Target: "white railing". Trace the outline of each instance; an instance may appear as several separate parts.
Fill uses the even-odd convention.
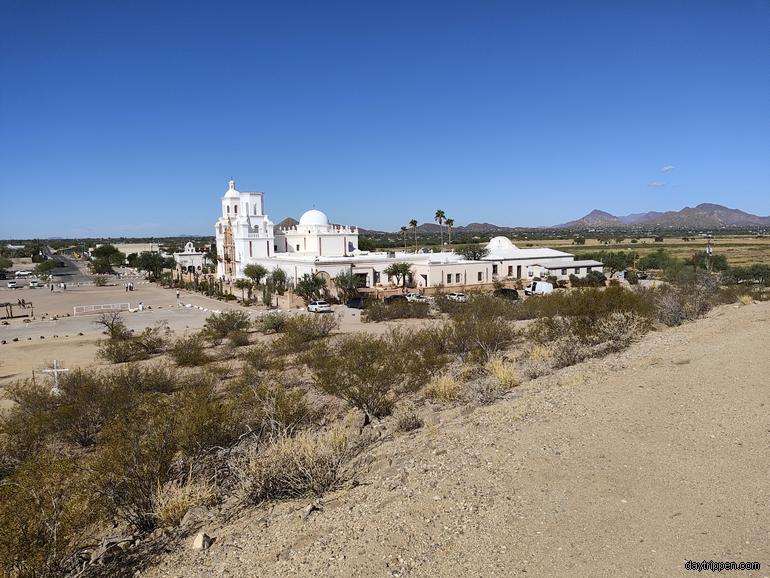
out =
[[[81,315],[98,314],[103,313],[125,311],[130,309],[130,303],[119,303],[115,304],[87,305],[73,307],[74,316]]]

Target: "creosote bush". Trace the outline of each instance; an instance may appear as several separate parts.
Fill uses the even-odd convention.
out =
[[[304,314],[291,317],[284,327],[282,335],[273,343],[277,352],[284,354],[302,352],[309,343],[329,336],[339,325],[339,318],[332,314]]]
[[[426,302],[420,302],[396,301],[395,303],[387,304],[380,302],[373,302],[367,306],[362,315],[362,320],[366,322],[377,322],[396,319],[421,318],[429,318],[431,306]]]
[[[196,333],[189,336],[178,338],[168,353],[178,366],[197,366],[204,365],[212,360],[207,352],[204,337],[200,333]]]
[[[257,325],[260,331],[264,333],[279,333],[283,331],[290,318],[286,313],[279,311],[272,311],[262,315],[258,320]]]
[[[166,527],[177,527],[189,510],[198,507],[208,507],[215,503],[217,496],[215,487],[210,483],[199,481],[185,481],[173,480],[163,484],[159,484],[156,489],[153,501],[155,506],[154,514],[157,520],[158,525]]]
[[[245,332],[249,330],[251,323],[248,313],[238,310],[233,310],[211,315],[206,318],[205,325],[202,332],[204,337],[212,341],[217,342],[223,339],[233,332]]]

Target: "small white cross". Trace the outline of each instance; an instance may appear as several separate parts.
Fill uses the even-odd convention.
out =
[[[52,393],[57,395],[61,393],[61,391],[59,388],[59,382],[58,377],[59,373],[67,372],[70,370],[67,368],[61,368],[58,364],[58,360],[54,360],[52,368],[41,370],[45,373],[53,374],[54,380],[54,386],[51,391]]]

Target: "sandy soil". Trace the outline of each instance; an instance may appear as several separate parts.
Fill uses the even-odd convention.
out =
[[[307,499],[253,509],[228,524],[211,523],[204,529],[217,539],[209,550],[195,553],[186,543],[163,557],[158,565],[141,575],[154,577],[253,576],[686,576],[685,560],[760,561],[762,572],[731,574],[767,576],[770,563],[770,520],[767,509],[770,498],[770,354],[770,303],[721,307],[698,323],[653,333],[623,353],[571,367],[517,388],[506,399],[487,407],[462,407],[429,413],[427,426],[411,434],[386,433],[357,475],[358,484],[322,498],[319,511],[304,519],[301,514]]]

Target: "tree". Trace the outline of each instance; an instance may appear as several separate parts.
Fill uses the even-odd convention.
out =
[[[276,290],[279,295],[283,295],[286,289],[287,276],[284,270],[279,268],[275,268],[271,274],[271,279],[274,286]]]
[[[443,225],[445,218],[445,213],[443,210],[439,209],[435,211],[434,220],[439,224],[440,228],[441,242],[441,246],[443,246]]]
[[[576,245],[585,245],[585,238],[581,236],[580,236],[573,239],[572,243]]]
[[[256,285],[260,285],[262,278],[266,276],[268,272],[266,268],[259,264],[250,264],[243,268],[243,274],[251,279]]]
[[[52,271],[56,268],[56,262],[50,259],[39,263],[35,266],[35,273],[39,276],[45,276],[50,275]]]
[[[9,269],[13,264],[12,260],[4,256],[0,256],[0,269]]]
[[[111,244],[103,244],[91,251],[91,257],[93,261],[92,266],[95,273],[109,273],[113,272],[112,266],[117,265],[122,265],[126,258],[124,254]]]
[[[403,262],[400,263],[394,263],[384,269],[384,273],[390,277],[395,277],[398,285],[402,285],[402,278],[404,286],[408,277],[412,271],[412,264]]]
[[[305,300],[306,303],[319,299],[323,291],[326,287],[326,281],[322,277],[309,274],[304,274],[297,283],[295,287],[294,292]]]
[[[352,270],[343,270],[334,277],[334,283],[343,302],[347,301],[358,294],[358,289],[364,285],[364,279],[360,276],[353,273]]]
[[[173,258],[165,258],[156,252],[141,252],[137,259],[137,268],[144,271],[148,272],[153,280],[159,279],[164,269],[173,269],[175,266],[175,262]]]
[[[451,245],[451,238],[452,228],[454,225],[454,219],[445,219],[445,223],[447,227],[448,231],[448,244]]]
[[[400,230],[402,234],[404,245],[404,250],[406,253],[407,248],[406,243],[406,238],[407,228],[406,226],[402,226],[400,229]]]
[[[412,228],[414,236],[415,248],[415,252],[417,252],[417,231],[418,221],[415,219],[411,219],[408,225]]]
[[[479,244],[473,245],[468,245],[459,250],[459,254],[463,256],[466,260],[475,261],[479,261],[488,255],[489,252],[487,248]]]
[[[246,301],[245,298],[244,291],[248,288],[251,295],[252,282],[248,279],[237,279],[234,286],[242,291],[242,300]]]

